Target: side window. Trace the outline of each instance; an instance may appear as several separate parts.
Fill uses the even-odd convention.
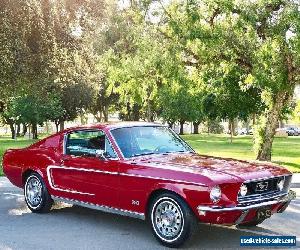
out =
[[[71,133],[67,135],[65,147],[66,147],[66,154],[70,155],[79,156],[95,156],[104,152],[105,155],[107,155],[107,158],[117,158],[108,140],[105,135],[105,133],[99,130],[79,130]]]

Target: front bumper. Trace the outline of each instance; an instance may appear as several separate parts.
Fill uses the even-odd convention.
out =
[[[257,209],[267,207],[271,209],[272,213],[279,213],[284,211],[292,200],[296,198],[296,192],[290,190],[288,194],[261,202],[251,202],[240,204],[236,206],[232,207],[206,206],[201,206],[201,205],[197,207],[199,218],[201,221],[216,224],[240,224],[240,223],[253,220],[255,216]]]

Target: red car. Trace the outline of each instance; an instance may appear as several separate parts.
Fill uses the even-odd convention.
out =
[[[115,124],[102,124],[68,129],[44,139],[24,149],[10,149],[4,154],[3,163],[4,172],[13,184],[24,189],[25,200],[31,212],[40,213],[49,212],[54,201],[60,201],[100,210],[149,220],[155,237],[163,244],[170,247],[178,247],[191,235],[197,222],[247,226],[255,226],[273,214],[284,211],[296,194],[289,190],[292,174],[284,168],[267,163],[256,163],[199,155],[176,134],[166,126],[150,123],[117,123]]]

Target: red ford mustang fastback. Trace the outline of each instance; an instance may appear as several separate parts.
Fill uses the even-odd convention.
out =
[[[296,194],[289,190],[292,174],[284,168],[266,163],[254,163],[199,155],[169,128],[158,124],[148,123],[116,123],[114,124],[102,124],[68,129],[40,141],[24,149],[9,150],[4,154],[3,165],[4,173],[14,185],[24,188],[25,201],[32,212],[41,213],[50,211],[53,201],[60,201],[105,211],[149,220],[155,237],[164,245],[174,247],[181,245],[191,234],[197,222],[246,226],[255,226],[275,213],[284,211]]]

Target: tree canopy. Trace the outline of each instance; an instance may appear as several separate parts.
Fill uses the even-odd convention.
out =
[[[231,125],[231,132],[234,132],[234,121],[238,119],[246,121],[251,117],[257,117],[256,124],[255,146],[258,160],[270,160],[273,138],[279,121],[290,105],[295,87],[299,82],[300,44],[299,33],[300,25],[299,2],[292,0],[259,0],[253,1],[231,0],[176,0],[172,1],[156,0],[132,0],[126,5],[121,1],[89,0],[74,1],[66,0],[47,0],[13,1],[5,0],[0,2],[0,62],[2,66],[0,70],[1,102],[0,111],[5,122],[12,127],[16,123],[30,124],[34,127],[48,120],[53,121],[62,128],[64,121],[75,119],[79,115],[88,112],[92,113],[98,121],[107,121],[109,112],[118,112],[122,120],[137,120],[141,119],[151,121],[161,119],[171,125],[179,121],[183,133],[183,124],[188,121],[194,124],[194,133],[198,133],[199,124],[206,121],[228,120]]]

